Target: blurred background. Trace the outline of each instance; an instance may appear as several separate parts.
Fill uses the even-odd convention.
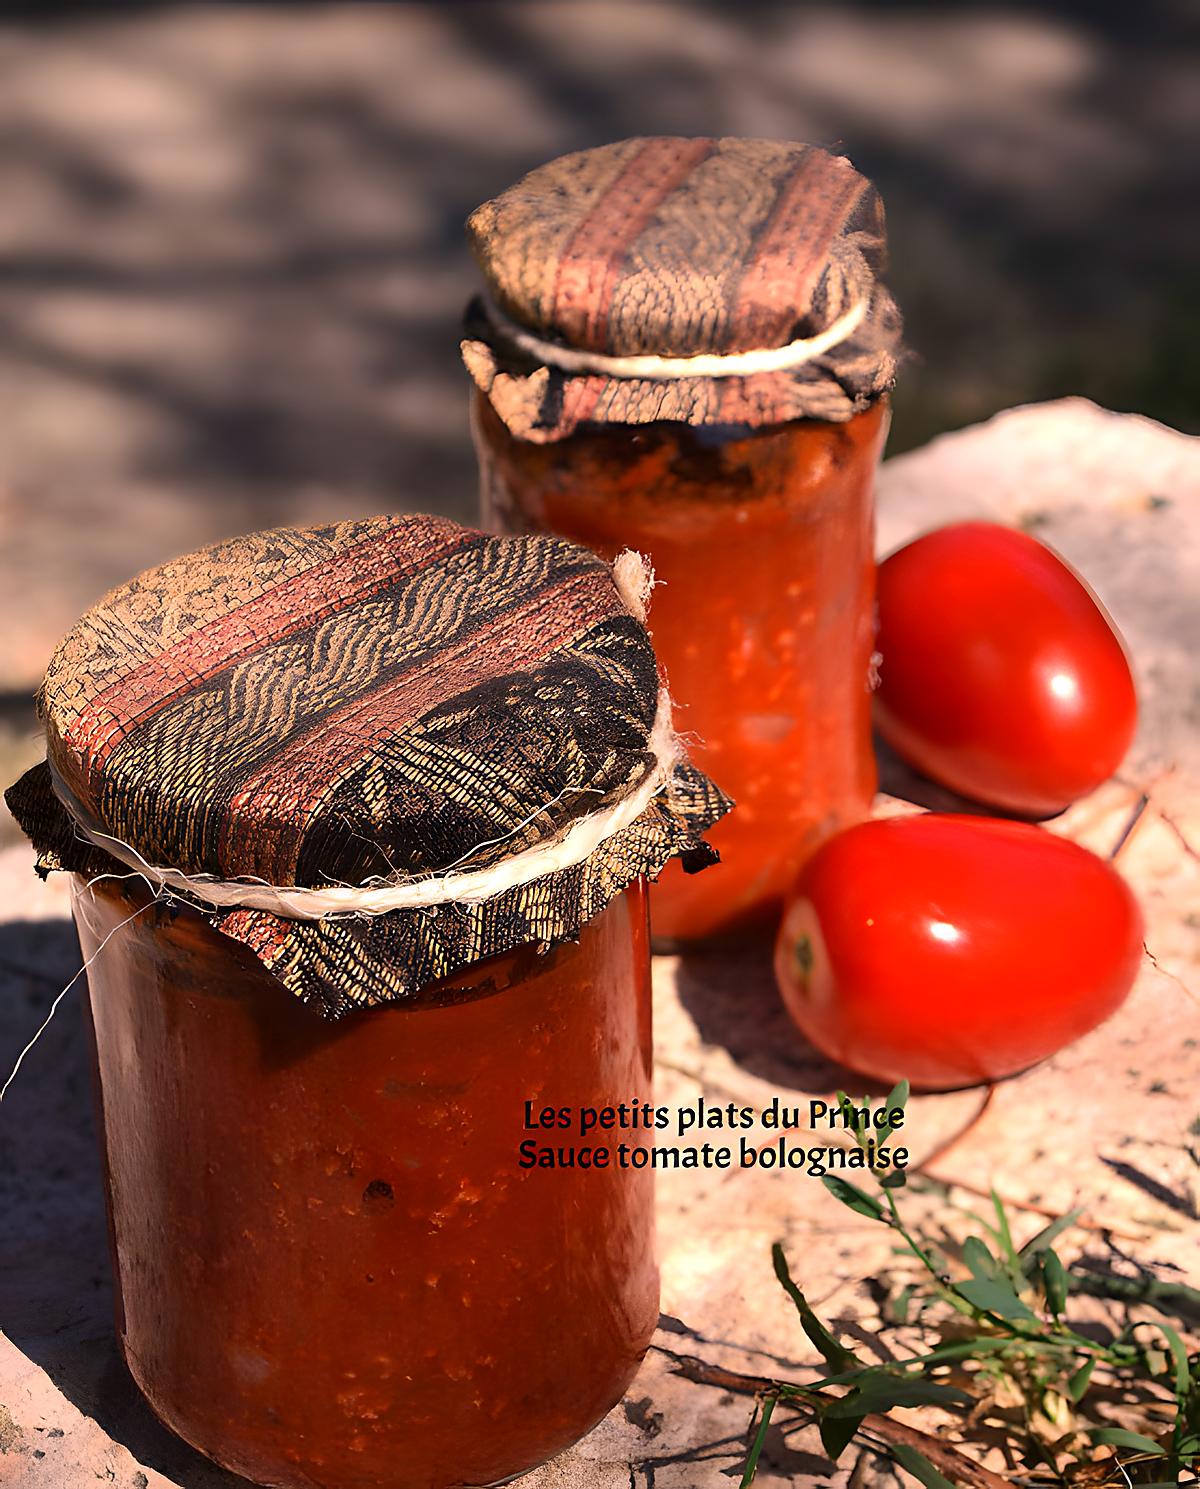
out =
[[[475,480],[457,346],[459,314],[476,281],[460,227],[472,207],[553,154],[639,133],[767,135],[838,146],[881,187],[889,212],[894,285],[915,354],[897,396],[892,453],[1016,403],[1078,393],[1188,429],[1199,428],[1200,6],[1178,3],[688,3],[678,0],[521,0],[517,3],[58,5],[0,6],[0,710],[0,773],[6,782],[36,754],[29,697],[57,638],[104,590],[145,566],[238,530],[408,508],[472,518]]]

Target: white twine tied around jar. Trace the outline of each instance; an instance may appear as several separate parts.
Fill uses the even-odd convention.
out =
[[[489,296],[483,299],[486,316],[503,339],[538,362],[572,374],[595,375],[623,379],[669,380],[696,378],[740,377],[791,370],[810,362],[848,339],[863,321],[869,308],[868,299],[860,299],[824,330],[811,337],[795,339],[781,346],[723,354],[703,353],[688,356],[632,355],[607,355],[543,339],[505,315]]]

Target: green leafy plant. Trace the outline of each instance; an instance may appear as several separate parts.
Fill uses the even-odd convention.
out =
[[[1192,1472],[1200,1463],[1200,1354],[1190,1355],[1178,1331],[1164,1318],[1127,1320],[1111,1338],[1082,1333],[1070,1318],[1073,1291],[1165,1309],[1200,1302],[1200,1293],[1183,1286],[1100,1277],[1064,1265],[1053,1244],[1079,1220],[1078,1210],[1055,1220],[1018,1248],[1004,1203],[992,1192],[993,1215],[958,1247],[960,1267],[954,1269],[943,1245],[920,1234],[903,1216],[896,1198],[908,1177],[899,1169],[880,1178],[877,1196],[836,1175],[823,1178],[828,1190],[851,1211],[891,1229],[899,1252],[916,1262],[920,1276],[891,1299],[894,1324],[937,1329],[943,1342],[888,1363],[865,1362],[821,1321],[794,1280],[782,1246],[773,1247],[774,1271],[827,1370],[810,1382],[760,1381],[741,1481],[742,1489],[753,1483],[774,1412],[781,1403],[804,1411],[816,1422],[826,1454],[836,1462],[854,1442],[902,1468],[930,1489],[1015,1482],[1032,1485],[1161,1485],[1200,1482]],[[940,1439],[888,1418],[895,1407],[926,1406],[978,1414],[997,1401],[1007,1404],[1007,1442],[1026,1469],[1018,1481],[998,1478]],[[1105,1424],[1090,1411],[1103,1391],[1150,1402],[1166,1422],[1154,1435]],[[887,1097],[887,1107],[903,1107],[909,1095],[903,1082]]]

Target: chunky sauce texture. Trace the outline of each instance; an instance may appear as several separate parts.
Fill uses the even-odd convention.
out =
[[[735,801],[737,809],[706,834],[723,859],[720,868],[692,877],[670,863],[651,893],[653,931],[662,940],[686,942],[728,933],[776,915],[801,866],[825,837],[865,816],[876,782],[869,720],[874,595],[873,485],[889,417],[884,400],[844,424],[804,421],[758,430],[707,430],[679,424],[595,428],[543,445],[514,439],[478,390],[474,409],[486,519],[506,531],[552,531],[611,556],[630,547],[650,557],[657,579],[648,621],[692,757]]]
[[[115,932],[88,974],[122,1346],[133,1376],[162,1421],[212,1459],[256,1482],[292,1489],[429,1489],[494,1483],[536,1465],[581,1436],[621,1398],[650,1340],[658,1309],[650,1170],[521,1170],[517,1160],[526,1100],[540,1107],[644,1101],[650,1096],[650,990],[645,886],[637,884],[582,931],[579,942],[539,957],[531,948],[480,964],[414,1008],[380,1007],[327,1023],[288,995],[244,949],[219,936],[196,914],[156,906],[113,884],[79,887],[76,914],[85,956]]]

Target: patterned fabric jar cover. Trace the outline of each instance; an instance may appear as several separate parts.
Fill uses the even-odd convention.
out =
[[[545,164],[471,214],[466,231],[498,317],[479,299],[469,307],[462,350],[468,370],[514,436],[539,443],[563,438],[581,424],[636,424],[659,421],[756,427],[801,418],[845,422],[891,389],[900,352],[901,318],[880,277],[887,263],[883,206],[873,186],[845,159],[813,146],[768,140],[642,137],[568,155]],[[838,345],[795,368],[743,376],[652,378],[571,373],[543,364],[504,338],[502,319],[563,347],[615,356],[682,357],[755,351],[818,335],[855,307],[862,307],[859,323]]]
[[[149,863],[194,875],[310,887],[396,884],[496,864],[536,845],[554,843],[581,818],[628,797],[647,779],[660,682],[647,630],[627,605],[608,565],[582,548],[551,537],[493,537],[435,517],[406,516],[264,532],[222,543],[149,571],[107,595],[68,633],[50,663],[39,697],[48,755],[5,796],[37,850],[39,871],[127,872],[79,830],[108,835]],[[731,803],[682,758],[640,815],[581,861],[480,901],[304,921],[245,907],[196,906],[219,932],[248,947],[291,992],[333,1017],[369,1004],[402,1000],[486,957],[532,943],[544,949],[571,938],[639,875],[656,875],[673,855],[697,869],[715,858],[701,836]]]

